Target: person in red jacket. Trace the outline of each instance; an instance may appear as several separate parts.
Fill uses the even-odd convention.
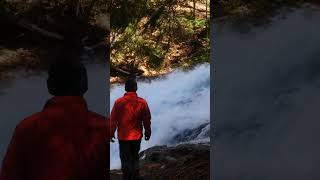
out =
[[[117,135],[119,142],[121,165],[124,180],[134,180],[139,178],[139,155],[141,140],[143,136],[143,126],[145,130],[145,140],[149,141],[151,134],[151,114],[147,102],[142,98],[137,95],[137,81],[133,78],[131,78],[125,82],[125,88],[126,92],[123,97],[116,100],[112,110],[110,118],[111,126],[111,142],[114,142],[114,134],[117,128]]]
[[[23,120],[16,128],[10,144],[4,158],[0,175],[0,180],[102,180],[109,179],[109,135],[107,118],[88,110],[86,102],[82,96],[87,90],[87,80],[86,69],[80,64],[63,62],[52,65],[49,71],[49,76],[47,82],[49,92],[55,96],[48,100],[43,110]]]

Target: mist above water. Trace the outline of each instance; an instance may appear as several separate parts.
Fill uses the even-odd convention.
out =
[[[214,108],[214,116],[213,120],[216,127],[214,159],[214,178],[224,180],[243,179],[247,180],[256,179],[312,179],[320,175],[318,168],[320,164],[320,144],[317,139],[320,135],[319,131],[320,123],[319,119],[320,115],[320,36],[319,9],[312,7],[305,7],[275,18],[272,23],[264,27],[253,27],[249,32],[242,34],[234,26],[218,24],[212,25],[213,33],[210,37],[215,37],[215,47],[213,51],[216,71],[214,75],[215,81],[213,82],[216,88],[213,104]]]
[[[142,149],[157,145],[167,144],[176,135],[186,129],[191,129],[209,121],[210,117],[209,113],[210,103],[210,83],[209,74],[210,76],[209,64],[206,64],[189,71],[177,71],[172,73],[166,77],[158,80],[153,80],[149,83],[145,82],[139,82],[139,87],[138,94],[148,101],[152,114],[152,129],[153,133],[149,142],[142,141]],[[15,79],[5,82],[1,80],[0,87],[0,107],[1,111],[0,130],[0,157],[1,163],[15,127],[22,119],[35,113],[41,111],[48,98],[51,97],[47,91],[46,84],[47,73],[42,73],[26,76],[26,72],[15,72]],[[85,97],[87,101],[89,109],[106,116],[109,108],[108,102],[109,100],[107,81],[108,75],[106,66],[91,64],[86,66],[88,73],[89,89]],[[120,163],[117,144],[111,144],[111,164],[113,168],[120,168]],[[111,88],[111,108],[115,99],[123,95],[124,89],[122,85]],[[208,139],[199,139],[199,141],[208,141]]]
[[[150,82],[142,82],[138,81],[138,95],[147,101],[151,112],[152,118],[151,122],[152,128],[152,135],[150,141],[142,141],[141,150],[157,145],[166,145],[176,135],[187,129],[195,128],[202,124],[210,121],[210,68],[209,64],[204,64],[192,69],[194,70],[184,71],[178,70],[161,79],[153,80]],[[119,150],[117,140],[116,143],[111,144],[111,150],[110,154],[111,158],[111,169],[120,168]],[[112,108],[115,100],[120,97],[125,93],[124,89],[124,85],[118,85],[112,88],[111,87],[110,100],[110,108]]]

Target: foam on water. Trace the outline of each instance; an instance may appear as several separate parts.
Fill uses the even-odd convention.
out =
[[[210,120],[210,68],[208,63],[197,67],[189,71],[184,71],[178,70],[161,79],[151,81],[151,83],[143,82],[138,82],[138,95],[147,100],[152,116],[152,137],[148,142],[142,141],[141,150],[157,145],[162,145],[167,144],[170,139],[184,130],[194,128]],[[111,143],[111,150],[110,154],[111,160],[111,169],[120,168],[120,164],[118,143]],[[110,100],[111,109],[116,98],[123,96],[124,92],[124,85],[119,85],[111,89]]]

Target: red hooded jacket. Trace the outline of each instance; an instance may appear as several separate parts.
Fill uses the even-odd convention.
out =
[[[113,136],[117,128],[118,136],[118,140],[140,140],[143,135],[143,127],[145,128],[145,132],[146,136],[151,136],[151,114],[146,101],[142,98],[138,97],[135,92],[126,92],[124,96],[116,100],[112,110],[110,119],[111,123],[111,136]]]
[[[109,179],[108,171],[109,171],[109,136],[106,118],[95,113],[88,111],[86,103],[82,97],[76,96],[56,96],[49,100],[42,111],[23,120],[16,128],[2,165],[2,169],[0,173],[0,180],[94,180],[101,180]]]

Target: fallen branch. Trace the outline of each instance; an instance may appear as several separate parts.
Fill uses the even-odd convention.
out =
[[[18,22],[18,26],[22,27],[23,28],[27,29],[33,32],[36,32],[42,34],[42,35],[47,37],[52,38],[59,40],[63,40],[64,38],[63,36],[57,33],[48,31],[38,27],[39,26],[37,26],[33,24],[28,23],[22,20]]]
[[[144,72],[141,70],[137,70],[137,72],[129,72],[119,68],[118,67],[114,67],[113,69],[119,72],[129,76],[139,76],[143,74]]]
[[[114,67],[115,70],[119,72],[123,73],[127,75],[131,75],[131,73],[116,67]]]

